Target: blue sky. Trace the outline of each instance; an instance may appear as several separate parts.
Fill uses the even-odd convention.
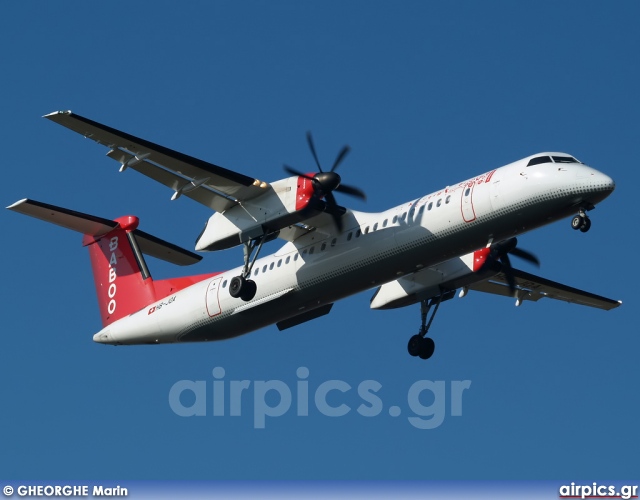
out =
[[[282,163],[313,171],[304,133],[312,129],[321,160],[328,166],[345,142],[353,149],[339,170],[345,182],[365,189],[369,201],[338,200],[358,210],[382,210],[539,151],[566,151],[616,179],[617,191],[591,214],[593,226],[587,235],[572,231],[567,220],[522,236],[519,245],[539,255],[541,276],[624,301],[622,308],[608,312],[544,300],[515,308],[511,300],[475,293],[443,304],[432,328],[437,353],[427,363],[408,356],[405,345],[420,323],[418,306],[384,312],[368,310],[370,291],[337,303],[329,316],[281,333],[274,326],[230,341],[204,344],[114,348],[92,343],[91,336],[101,328],[88,257],[78,235],[7,211],[0,215],[3,271],[0,383],[0,477],[22,479],[486,479],[637,478],[639,445],[636,294],[637,277],[634,190],[638,183],[640,7],[634,2],[336,2],[137,2],[2,3],[0,14],[3,111],[1,116],[4,207],[24,196],[105,217],[139,215],[143,230],[191,249],[209,213],[187,198],[170,203],[171,191],[131,171],[120,174],[104,148],[39,117],[63,108],[194,156],[267,181],[283,178]],[[307,367],[310,393],[327,380],[341,380],[353,387],[347,394],[333,393],[329,402],[353,408],[345,417],[329,417],[312,407],[307,417],[296,416],[295,405],[280,418],[267,418],[265,429],[254,429],[254,407],[248,399],[240,417],[211,415],[212,369],[224,367],[225,380],[279,380],[295,390],[298,368]],[[420,431],[409,423],[408,389],[421,379],[444,383],[447,414],[438,428]],[[206,381],[209,410],[203,417],[178,417],[169,406],[169,389],[180,380]],[[382,413],[372,418],[359,415],[357,386],[368,379],[381,383]],[[210,254],[186,272],[198,274],[239,266],[241,250]],[[463,396],[462,416],[450,415],[451,384],[471,380]],[[155,278],[178,276],[186,270],[148,259]],[[399,417],[389,415],[391,405],[402,409]],[[424,392],[421,405],[432,403]]]

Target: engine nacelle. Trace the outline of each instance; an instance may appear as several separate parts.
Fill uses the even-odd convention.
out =
[[[376,291],[370,302],[370,308],[375,309],[392,309],[412,305],[422,300],[440,295],[443,290],[453,290],[487,278],[487,273],[496,272],[490,270],[479,272],[490,252],[490,248],[484,248],[469,254],[448,260],[438,265],[423,269],[383,285]]]
[[[265,235],[276,234],[281,229],[303,221],[314,216],[323,211],[326,205],[323,201],[313,196],[313,188],[310,181],[302,177],[292,177],[271,183],[265,193],[253,199],[242,202],[221,213],[217,212],[210,217],[203,231],[197,240],[195,250],[200,251],[212,251],[230,248]]]

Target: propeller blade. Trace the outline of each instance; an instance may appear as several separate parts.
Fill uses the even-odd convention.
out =
[[[538,258],[533,254],[527,251],[518,248],[514,248],[510,253],[539,267],[540,267],[540,262]]]
[[[513,275],[512,268],[508,254],[504,253],[506,254],[501,255],[500,259],[503,265],[502,270],[504,274],[508,284],[510,291],[512,295],[515,293],[516,287],[515,279]]]
[[[516,286],[515,279],[512,272],[510,266],[508,269],[504,269],[503,272],[507,281],[512,296],[515,295]]]
[[[510,271],[512,267],[511,264],[508,254],[504,254],[500,256],[501,263],[502,262]]]
[[[339,153],[331,169],[331,172],[335,171],[344,158],[349,152],[350,151],[350,147],[346,144]]]
[[[331,192],[330,192],[325,195],[325,199],[327,203],[328,207],[327,211],[332,215],[335,223],[339,232],[342,232],[343,224],[342,219],[342,215],[338,214],[337,208],[338,206],[334,196]]]
[[[323,173],[323,170],[320,164],[316,151],[314,144],[314,142],[310,131],[308,131],[306,135],[308,144],[311,151],[313,157],[317,165],[319,171]]]
[[[314,178],[291,167],[285,164],[284,166],[284,170],[288,173],[292,175],[299,176],[303,177],[309,180],[313,180]]]
[[[349,195],[357,197],[363,200],[366,200],[366,196],[364,192],[356,187],[340,184],[335,190]]]

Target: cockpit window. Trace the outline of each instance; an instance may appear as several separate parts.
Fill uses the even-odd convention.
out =
[[[554,156],[552,157],[555,163],[580,163],[579,161],[574,158],[570,156]]]
[[[551,163],[552,161],[550,157],[548,156],[541,156],[533,158],[529,161],[527,166],[531,166],[546,163]]]

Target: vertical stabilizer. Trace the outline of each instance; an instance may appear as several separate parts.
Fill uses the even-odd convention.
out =
[[[23,199],[6,208],[27,215],[79,232],[84,235],[83,244],[89,250],[98,300],[103,326],[107,326],[117,320],[142,309],[165,296],[205,278],[207,276],[193,276],[157,282],[158,292],[145,263],[143,253],[148,254],[174,264],[183,266],[193,264],[201,260],[201,256],[184,249],[137,229],[139,222],[137,217],[127,216],[111,220],[27,199]]]
[[[133,231],[137,228],[138,221],[137,217],[127,216],[115,220],[118,224],[113,230],[101,236],[96,237],[86,234],[83,242],[89,250],[101,317],[104,326],[141,309],[156,300],[154,285],[136,241]]]

